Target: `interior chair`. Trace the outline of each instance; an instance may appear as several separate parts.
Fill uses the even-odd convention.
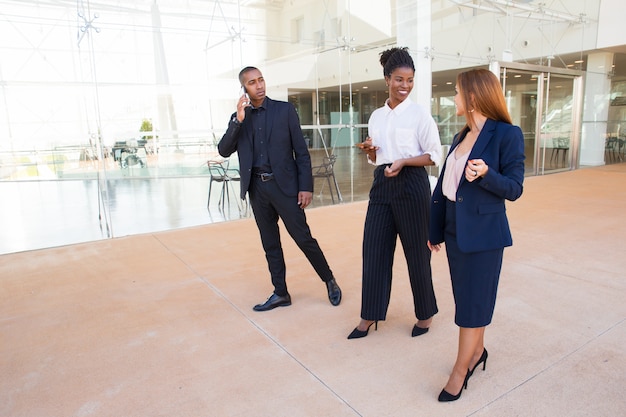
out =
[[[319,165],[312,167],[313,179],[318,178],[325,178],[327,181],[331,198],[333,204],[335,204],[335,200],[333,190],[333,185],[338,198],[338,201],[342,201],[342,198],[334,172],[334,165],[337,159],[336,155],[329,155],[331,156],[324,157],[322,163]],[[323,183],[320,192],[320,196],[321,196],[323,189]]]
[[[613,136],[610,136],[606,138],[605,145],[605,161],[609,163],[614,163],[616,160],[616,152],[618,145],[618,138]]]
[[[552,164],[553,160],[558,163],[559,161],[559,156],[561,156],[561,161],[565,166],[566,161],[566,157],[569,150],[569,139],[561,137],[562,138],[553,138],[553,146],[550,161]]]
[[[210,179],[208,191],[207,208],[209,207],[210,203],[211,194],[212,188],[214,182],[221,183],[222,187],[220,197],[218,201],[218,206],[224,209],[225,197],[229,199],[227,183],[229,180],[223,162],[220,161],[208,160],[207,163],[209,174]]]
[[[147,153],[145,147],[139,147],[136,152],[136,156],[142,168],[147,165]]]
[[[218,201],[218,207],[223,211],[226,203],[230,204],[231,182],[240,182],[241,180],[239,169],[231,168],[230,169],[228,160],[221,161],[209,160],[207,164],[209,171],[210,180],[209,185],[207,203],[207,208],[209,207],[213,182],[221,183],[222,187],[220,197]],[[246,199],[242,204],[237,197],[237,205],[241,215],[247,215],[249,206],[246,195]],[[237,196],[235,189],[231,191]]]
[[[223,166],[225,171],[227,184],[232,186],[231,182],[236,182],[240,184],[241,178],[239,169],[235,168],[230,168],[228,159]],[[240,215],[247,216],[249,213],[249,198],[247,192],[244,200],[240,200],[238,192],[240,189],[240,185],[237,189],[233,188],[233,191],[235,195]]]

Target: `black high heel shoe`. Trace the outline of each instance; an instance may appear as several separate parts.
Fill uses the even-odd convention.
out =
[[[416,325],[415,324],[412,330],[411,336],[414,337],[422,335],[428,332],[429,330],[429,328],[423,328]]]
[[[468,380],[470,376],[470,370],[468,369],[464,382],[458,394],[454,395],[447,392],[444,388],[439,395],[438,400],[440,402],[449,402],[458,400],[460,397],[464,388],[467,389],[468,384]]]
[[[369,329],[374,323],[375,325],[375,329],[377,332],[377,326],[378,320],[372,322],[365,331],[358,330],[358,326],[348,335],[347,339],[351,339],[362,338],[368,335]]]
[[[488,357],[488,353],[486,349],[487,348],[484,348],[483,352],[477,363],[475,365],[469,372],[469,376],[471,377],[478,366],[482,363],[483,363],[483,371],[485,371],[486,367],[486,361]]]

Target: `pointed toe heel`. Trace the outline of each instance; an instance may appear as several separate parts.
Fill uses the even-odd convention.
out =
[[[470,377],[470,372],[468,368],[468,371],[466,375],[462,386],[458,393],[458,394],[455,395],[451,394],[445,390],[445,388],[441,391],[438,397],[438,401],[441,402],[450,402],[458,400],[461,396],[463,389],[467,389],[469,377]]]
[[[369,329],[374,323],[375,325],[375,330],[377,330],[377,325],[378,321],[374,321],[374,322],[370,324],[366,330],[362,331],[357,328],[359,327],[357,327],[348,335],[347,339],[354,339],[366,337],[368,335]]]
[[[414,325],[411,335],[412,337],[416,337],[427,333],[429,330],[429,328],[425,328],[419,327],[416,325]]]
[[[459,399],[463,390],[463,388],[461,388],[461,389],[457,395],[453,395],[449,393],[443,389],[439,395],[438,400],[440,402],[448,402],[455,401]]]

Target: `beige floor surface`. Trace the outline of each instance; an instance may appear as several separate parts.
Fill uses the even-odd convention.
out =
[[[435,287],[440,309],[428,334],[417,338],[409,337],[414,320],[405,262],[399,247],[388,319],[363,339],[347,341],[346,336],[358,322],[360,302],[360,250],[366,201],[307,210],[309,223],[328,258],[345,296],[339,307],[329,305],[324,286],[288,236],[284,240],[292,306],[258,314],[250,308],[270,295],[271,287],[254,220],[247,219],[192,228],[0,256],[0,417],[144,416],[626,416],[626,303],[626,243],[626,163],[526,179],[523,198],[507,206],[515,244],[507,249],[494,321],[485,334],[489,356],[486,372],[478,371],[459,401],[442,405],[435,400],[447,379],[456,355],[457,332],[445,253],[434,254],[432,261]]]

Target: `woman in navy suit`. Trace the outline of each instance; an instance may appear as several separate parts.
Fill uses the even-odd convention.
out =
[[[455,323],[460,327],[458,352],[456,362],[446,385],[439,395],[439,401],[453,401],[458,399],[475,369],[482,363],[486,368],[487,352],[484,346],[484,330],[492,320],[504,248],[513,244],[505,209],[505,200],[514,201],[522,195],[524,174],[524,144],[521,129],[512,125],[498,77],[484,68],[461,73],[457,76],[455,102],[457,116],[465,116],[466,124],[455,137],[432,197],[428,246],[435,251],[439,251],[441,243],[445,242],[455,304]]]

